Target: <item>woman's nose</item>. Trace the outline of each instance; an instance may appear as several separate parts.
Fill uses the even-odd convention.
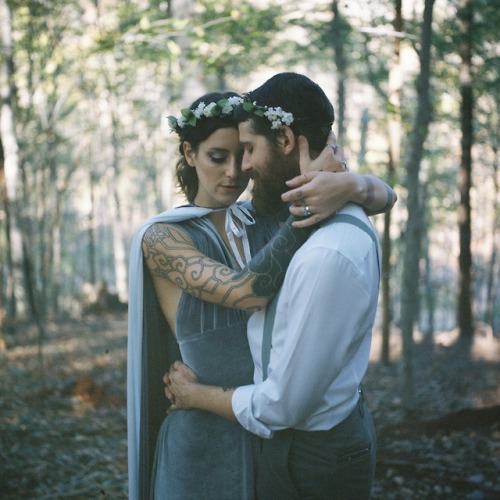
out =
[[[230,178],[234,178],[238,176],[241,172],[240,163],[237,159],[233,159],[228,165],[226,171],[226,176]]]

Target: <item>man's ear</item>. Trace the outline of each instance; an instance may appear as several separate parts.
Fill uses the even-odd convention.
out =
[[[284,124],[280,129],[277,137],[278,145],[282,151],[286,155],[291,155],[294,151],[297,145],[297,140],[294,133],[290,127]]]
[[[189,166],[194,167],[195,167],[195,160],[194,155],[195,157],[195,152],[192,148],[190,143],[188,141],[184,141],[182,144],[184,156]]]

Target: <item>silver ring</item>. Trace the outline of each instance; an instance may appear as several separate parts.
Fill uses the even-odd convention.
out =
[[[338,145],[327,143],[326,145],[327,147],[331,147],[333,150],[334,154],[336,154],[338,146]]]
[[[312,213],[310,209],[309,206],[304,206],[303,209],[303,216],[305,217],[309,217],[313,214]]]
[[[344,170],[348,170],[347,162],[344,159],[342,162],[341,160],[341,165],[343,166]]]

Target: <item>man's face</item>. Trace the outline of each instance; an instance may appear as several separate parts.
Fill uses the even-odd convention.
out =
[[[265,136],[254,133],[250,121],[239,123],[239,130],[240,142],[243,147],[242,171],[249,174],[253,182],[252,196],[254,206],[259,213],[265,215],[275,215],[285,207],[281,199],[281,195],[287,190],[286,181],[297,175],[300,171],[298,162],[283,154],[278,146],[271,145]]]

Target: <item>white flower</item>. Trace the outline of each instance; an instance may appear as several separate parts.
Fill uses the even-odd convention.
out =
[[[273,122],[279,118],[278,112],[280,108],[269,108],[265,111],[264,115],[265,113],[266,118],[272,122]]]
[[[294,119],[293,115],[292,113],[284,112],[282,118],[282,122],[289,126],[293,123]]]
[[[204,116],[208,117],[212,116],[212,109],[217,106],[217,103],[213,102],[210,102],[205,108],[203,112]]]
[[[182,116],[177,119],[177,123],[178,127],[183,128],[187,123],[187,119],[183,116]]]
[[[283,125],[289,125],[293,122],[294,118],[292,113],[285,112],[280,106],[275,108],[269,108],[264,112],[264,116],[271,122],[271,129],[277,129]]]
[[[201,118],[202,115],[203,117],[205,107],[205,103],[204,102],[200,102],[195,110],[193,110],[193,113],[197,119]]]
[[[237,96],[232,96],[228,98],[228,104],[229,104],[234,107],[238,106],[239,105],[243,102],[243,99],[241,97]]]

